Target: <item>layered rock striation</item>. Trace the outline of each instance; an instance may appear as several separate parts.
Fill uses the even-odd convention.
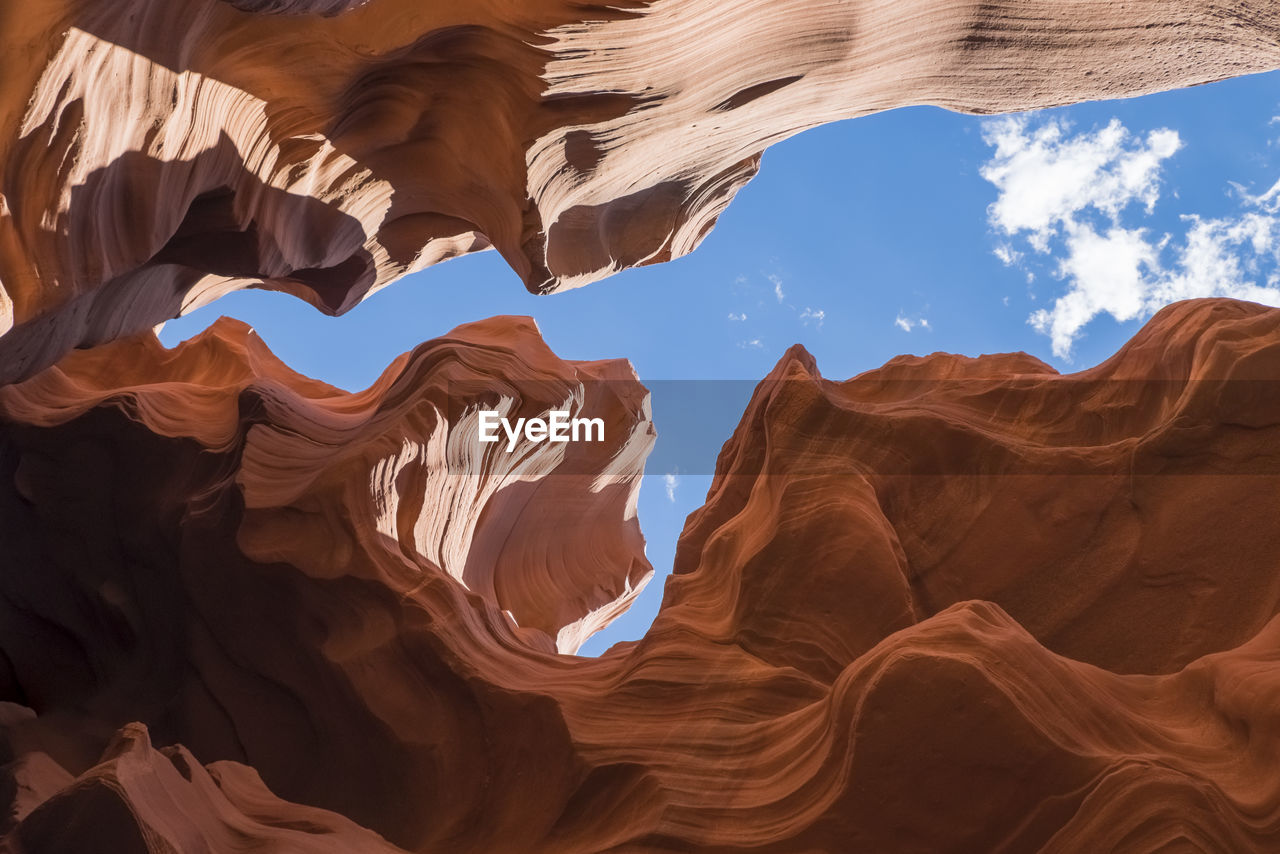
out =
[[[722,453],[706,504],[688,519],[659,617],[645,637],[588,660],[558,653],[612,616],[647,574],[632,510],[636,476],[652,436],[643,390],[623,363],[563,363],[548,352],[527,320],[500,318],[464,327],[401,358],[371,390],[351,395],[287,372],[243,326],[227,322],[171,352],[146,335],[67,357],[56,367],[1,392],[4,550],[0,558],[0,680],[12,851],[83,851],[88,818],[123,851],[222,850],[240,833],[271,850],[460,852],[739,851],[1272,851],[1280,841],[1280,627],[1274,553],[1280,422],[1280,311],[1218,299],[1167,308],[1108,363],[1065,377],[1026,355],[904,358],[845,382],[823,380],[807,353],[793,349],[759,388]],[[578,461],[548,445],[523,443],[512,460],[467,457],[468,412],[509,399],[526,414],[569,403],[606,419],[609,440]],[[446,380],[471,390],[468,405],[442,410],[436,397]]]
[[[0,580],[4,699],[69,717],[59,744],[77,770],[96,759],[117,726],[142,720],[162,745],[181,741],[203,758],[247,761],[290,799],[341,807],[363,824],[406,832],[481,808],[475,797],[520,801],[486,779],[506,779],[540,753],[566,753],[549,733],[546,748],[523,748],[514,719],[557,730],[552,707],[512,696],[465,671],[439,640],[475,636],[521,656],[570,650],[629,603],[651,575],[634,511],[638,480],[652,435],[645,392],[625,362],[566,363],[549,352],[529,319],[501,318],[465,326],[402,357],[368,390],[354,395],[296,375],[276,360],[248,326],[228,320],[170,352],[150,334],[75,354],[31,381],[0,390],[6,550]],[[599,443],[523,445],[515,450],[476,442],[473,421],[480,408],[529,416],[555,408],[607,420],[611,432]],[[439,809],[409,809],[414,794],[440,794]],[[487,720],[496,708],[508,708],[512,721]]]
[[[236,288],[284,290],[336,315],[406,273],[467,252],[496,247],[532,292],[549,292],[690,252],[756,168],[765,147],[817,124],[911,104],[990,113],[1143,93],[1280,67],[1280,12],[1270,0],[1087,0],[944,0],[829,2],[814,0],[660,0],[423,3],[418,0],[131,0],[121,3],[56,0],[0,10],[0,382],[30,376],[68,351],[144,330]]]

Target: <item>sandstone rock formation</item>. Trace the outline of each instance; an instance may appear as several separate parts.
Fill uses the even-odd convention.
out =
[[[629,605],[651,574],[635,512],[639,478],[654,435],[647,393],[625,361],[565,362],[549,351],[529,319],[497,318],[466,325],[399,358],[370,389],[352,395],[289,371],[246,326],[229,320],[169,351],[148,328],[239,287],[281,289],[336,315],[402,275],[464,253],[495,247],[533,292],[549,292],[690,252],[756,168],[766,146],[816,124],[913,103],[990,113],[1152,91],[1280,67],[1280,7],[1269,0],[854,0],[421,2],[417,0],[52,0],[0,8],[0,811],[0,850],[9,854],[227,852],[656,852],[1274,851],[1280,849],[1280,520],[1280,312],[1223,300],[1166,309],[1107,364],[1067,377],[1024,355],[904,358],[846,382],[828,382],[798,348],[761,384],[722,453],[706,504],[688,519],[659,616],[646,636],[589,660],[567,654]],[[601,443],[476,442],[481,409],[524,418],[562,409],[606,424]]]
[[[31,375],[71,349],[138,332],[238,287],[263,287],[293,293],[329,313],[341,313],[396,277],[459,254],[494,246],[534,292],[582,285],[621,268],[679,257],[697,245],[739,188],[755,173],[765,147],[810,126],[911,103],[989,113],[1142,93],[1280,67],[1280,9],[1270,0],[940,0],[828,2],[817,0],[618,0],[614,2],[358,0],[49,0],[0,10],[0,382]]]
[[[276,854],[394,854],[401,851],[370,832],[333,813],[281,801],[272,795],[252,770],[233,762],[218,762],[205,769],[182,747],[153,750],[144,726],[132,724],[122,729],[108,746],[100,763],[34,806],[17,810],[13,817],[20,820],[5,850],[65,854],[70,852],[235,851],[251,850]],[[33,758],[42,757],[45,777],[64,773],[42,753],[27,753],[15,778],[44,782],[30,767]]]
[[[1168,308],[1109,361],[1068,377],[1028,355],[903,357],[841,384],[823,381],[807,352],[794,348],[759,388],[737,433],[721,453],[711,494],[684,531],[667,605],[707,601],[741,573],[759,583],[741,585],[749,599],[699,620],[774,662],[833,675],[887,634],[967,599],[993,600],[1053,651],[1123,673],[1168,673],[1204,655],[1243,644],[1280,611],[1274,544],[1280,518],[1280,354],[1276,312],[1237,302],[1204,300]],[[843,600],[824,573],[773,590],[775,564],[795,552],[842,564],[876,589],[851,589]],[[795,611],[820,600],[841,621],[794,626]],[[743,634],[736,621],[748,620],[763,637]],[[771,540],[760,540],[763,519],[770,519]],[[777,652],[765,646],[769,638],[785,638]],[[773,630],[761,632],[760,619],[773,621]]]
[[[1280,422],[1280,311],[1219,299],[1167,308],[1107,364],[1067,377],[1026,356],[904,358],[843,383],[823,380],[806,352],[792,350],[759,389],[721,455],[706,505],[688,519],[660,615],[648,635],[591,660],[556,654],[552,639],[580,638],[629,595],[646,573],[629,501],[650,435],[644,393],[622,363],[564,363],[548,353],[527,321],[503,317],[464,327],[401,358],[370,391],[349,395],[288,372],[245,327],[227,322],[171,352],[146,335],[69,356],[56,367],[1,392],[0,700],[6,701],[3,791],[13,793],[7,844],[16,852],[81,851],[84,815],[122,851],[217,850],[235,832],[287,851],[355,839],[347,850],[436,852],[763,851],[1273,851],[1280,843],[1280,604],[1275,569]],[[507,396],[528,413],[567,401],[608,418],[610,446],[575,464],[542,445],[520,447],[526,468],[472,460],[456,438],[471,409]],[[483,550],[496,517],[515,522],[513,551]],[[583,528],[518,524],[559,512]],[[445,384],[468,405],[440,409]]]

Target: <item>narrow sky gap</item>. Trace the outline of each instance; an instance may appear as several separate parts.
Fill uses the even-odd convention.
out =
[[[395,356],[464,322],[498,314],[532,314],[557,355],[568,359],[629,358],[643,380],[682,379],[760,380],[789,346],[799,342],[813,353],[825,377],[845,379],[902,353],[1026,351],[1067,372],[1101,362],[1132,334],[1164,295],[1185,295],[1193,274],[1233,283],[1233,294],[1258,299],[1274,286],[1280,227],[1268,230],[1277,198],[1266,196],[1280,176],[1280,74],[1274,73],[1124,101],[1085,104],[1024,115],[1010,146],[1056,124],[1058,145],[1078,139],[1084,148],[1114,125],[1128,134],[1116,150],[1151,154],[1134,165],[1119,156],[1112,165],[1151,172],[1111,205],[1065,203],[1047,234],[1042,223],[1003,218],[997,204],[1008,191],[989,180],[1001,120],[964,116],[926,107],[905,109],[814,129],[768,151],[760,176],[743,191],[694,255],[549,297],[532,297],[493,251],[456,260],[397,282],[341,318],[327,318],[300,301],[280,294],[242,291],[165,326],[160,338],[171,347],[226,314],[247,321],[292,368],[350,390],[367,387]],[[596,655],[614,642],[641,636],[655,615],[685,517],[703,502],[710,475],[650,470],[642,488],[639,513],[657,575],[629,613],[584,646],[583,654]],[[1029,192],[1047,189],[1033,171],[1021,176]],[[725,440],[741,412],[725,413]]]

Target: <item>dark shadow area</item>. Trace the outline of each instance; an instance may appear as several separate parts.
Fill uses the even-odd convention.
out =
[[[376,273],[361,222],[330,204],[266,185],[244,167],[235,145],[224,133],[216,146],[187,161],[162,161],[137,152],[126,153],[73,188],[69,214],[62,215],[51,232],[27,226],[55,256],[79,262],[68,271],[80,293],[38,317],[22,321],[0,339],[0,383],[17,382],[55,363],[65,352],[145,330],[178,315],[191,288],[208,275],[247,280],[228,289],[247,286],[282,291],[301,298],[328,314],[338,314],[358,303],[375,283]],[[102,258],[123,255],[128,269],[102,282],[92,281]],[[121,231],[135,236],[128,246],[117,245]]]

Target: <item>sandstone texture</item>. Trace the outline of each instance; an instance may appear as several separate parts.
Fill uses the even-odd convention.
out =
[[[289,372],[244,325],[226,321],[170,352],[146,334],[68,356],[52,369],[1,391],[0,713],[10,852],[147,851],[675,852],[1273,851],[1280,846],[1280,594],[1273,546],[1280,534],[1280,310],[1212,299],[1168,307],[1106,364],[1066,376],[1025,355],[905,357],[843,383],[823,379],[804,350],[790,351],[760,386],[720,457],[706,504],[688,519],[660,614],[648,634],[591,660],[561,654],[616,612],[649,573],[633,513],[634,482],[652,438],[645,392],[623,362],[567,363],[550,354],[527,319],[499,318],[465,326],[400,358],[370,390],[351,395]],[[468,413],[506,398],[525,413],[563,404],[607,418],[611,440],[576,462],[540,443],[479,460],[467,456]],[[441,404],[444,387],[465,406]]]
[[[0,382],[31,376],[70,350],[142,331],[236,288],[285,290],[337,315],[404,274],[464,253],[494,247],[535,293],[582,285],[626,267],[663,261],[693,250],[741,186],[753,176],[765,147],[814,125],[910,104],[992,113],[1144,93],[1280,67],[1280,8],[1271,0],[745,0],[619,0],[609,3],[553,0],[480,0],[452,3],[417,0],[45,0],[0,8]]]
[[[649,394],[625,360],[570,362],[552,353],[529,317],[470,322],[401,356],[369,389],[351,394],[291,371],[247,325],[226,319],[173,350],[159,344],[152,327],[240,287],[285,291],[337,315],[402,276],[466,253],[495,248],[532,292],[548,293],[691,252],[777,141],[818,124],[916,103],[985,114],[1151,92],[1280,68],[1280,6],[1271,0],[614,0],[124,0],[0,3],[0,853],[15,854],[773,852],[1277,852],[1280,839],[1280,311],[1222,299],[1171,305],[1105,364],[1067,376],[1026,355],[904,357],[844,382],[824,380],[810,354],[793,347],[761,383],[720,454],[706,503],[688,518],[658,617],[646,635],[591,660],[572,653],[629,606],[652,576],[636,511],[640,479],[656,436]],[[485,410],[515,419],[561,411],[605,425],[601,442],[476,441]]]

